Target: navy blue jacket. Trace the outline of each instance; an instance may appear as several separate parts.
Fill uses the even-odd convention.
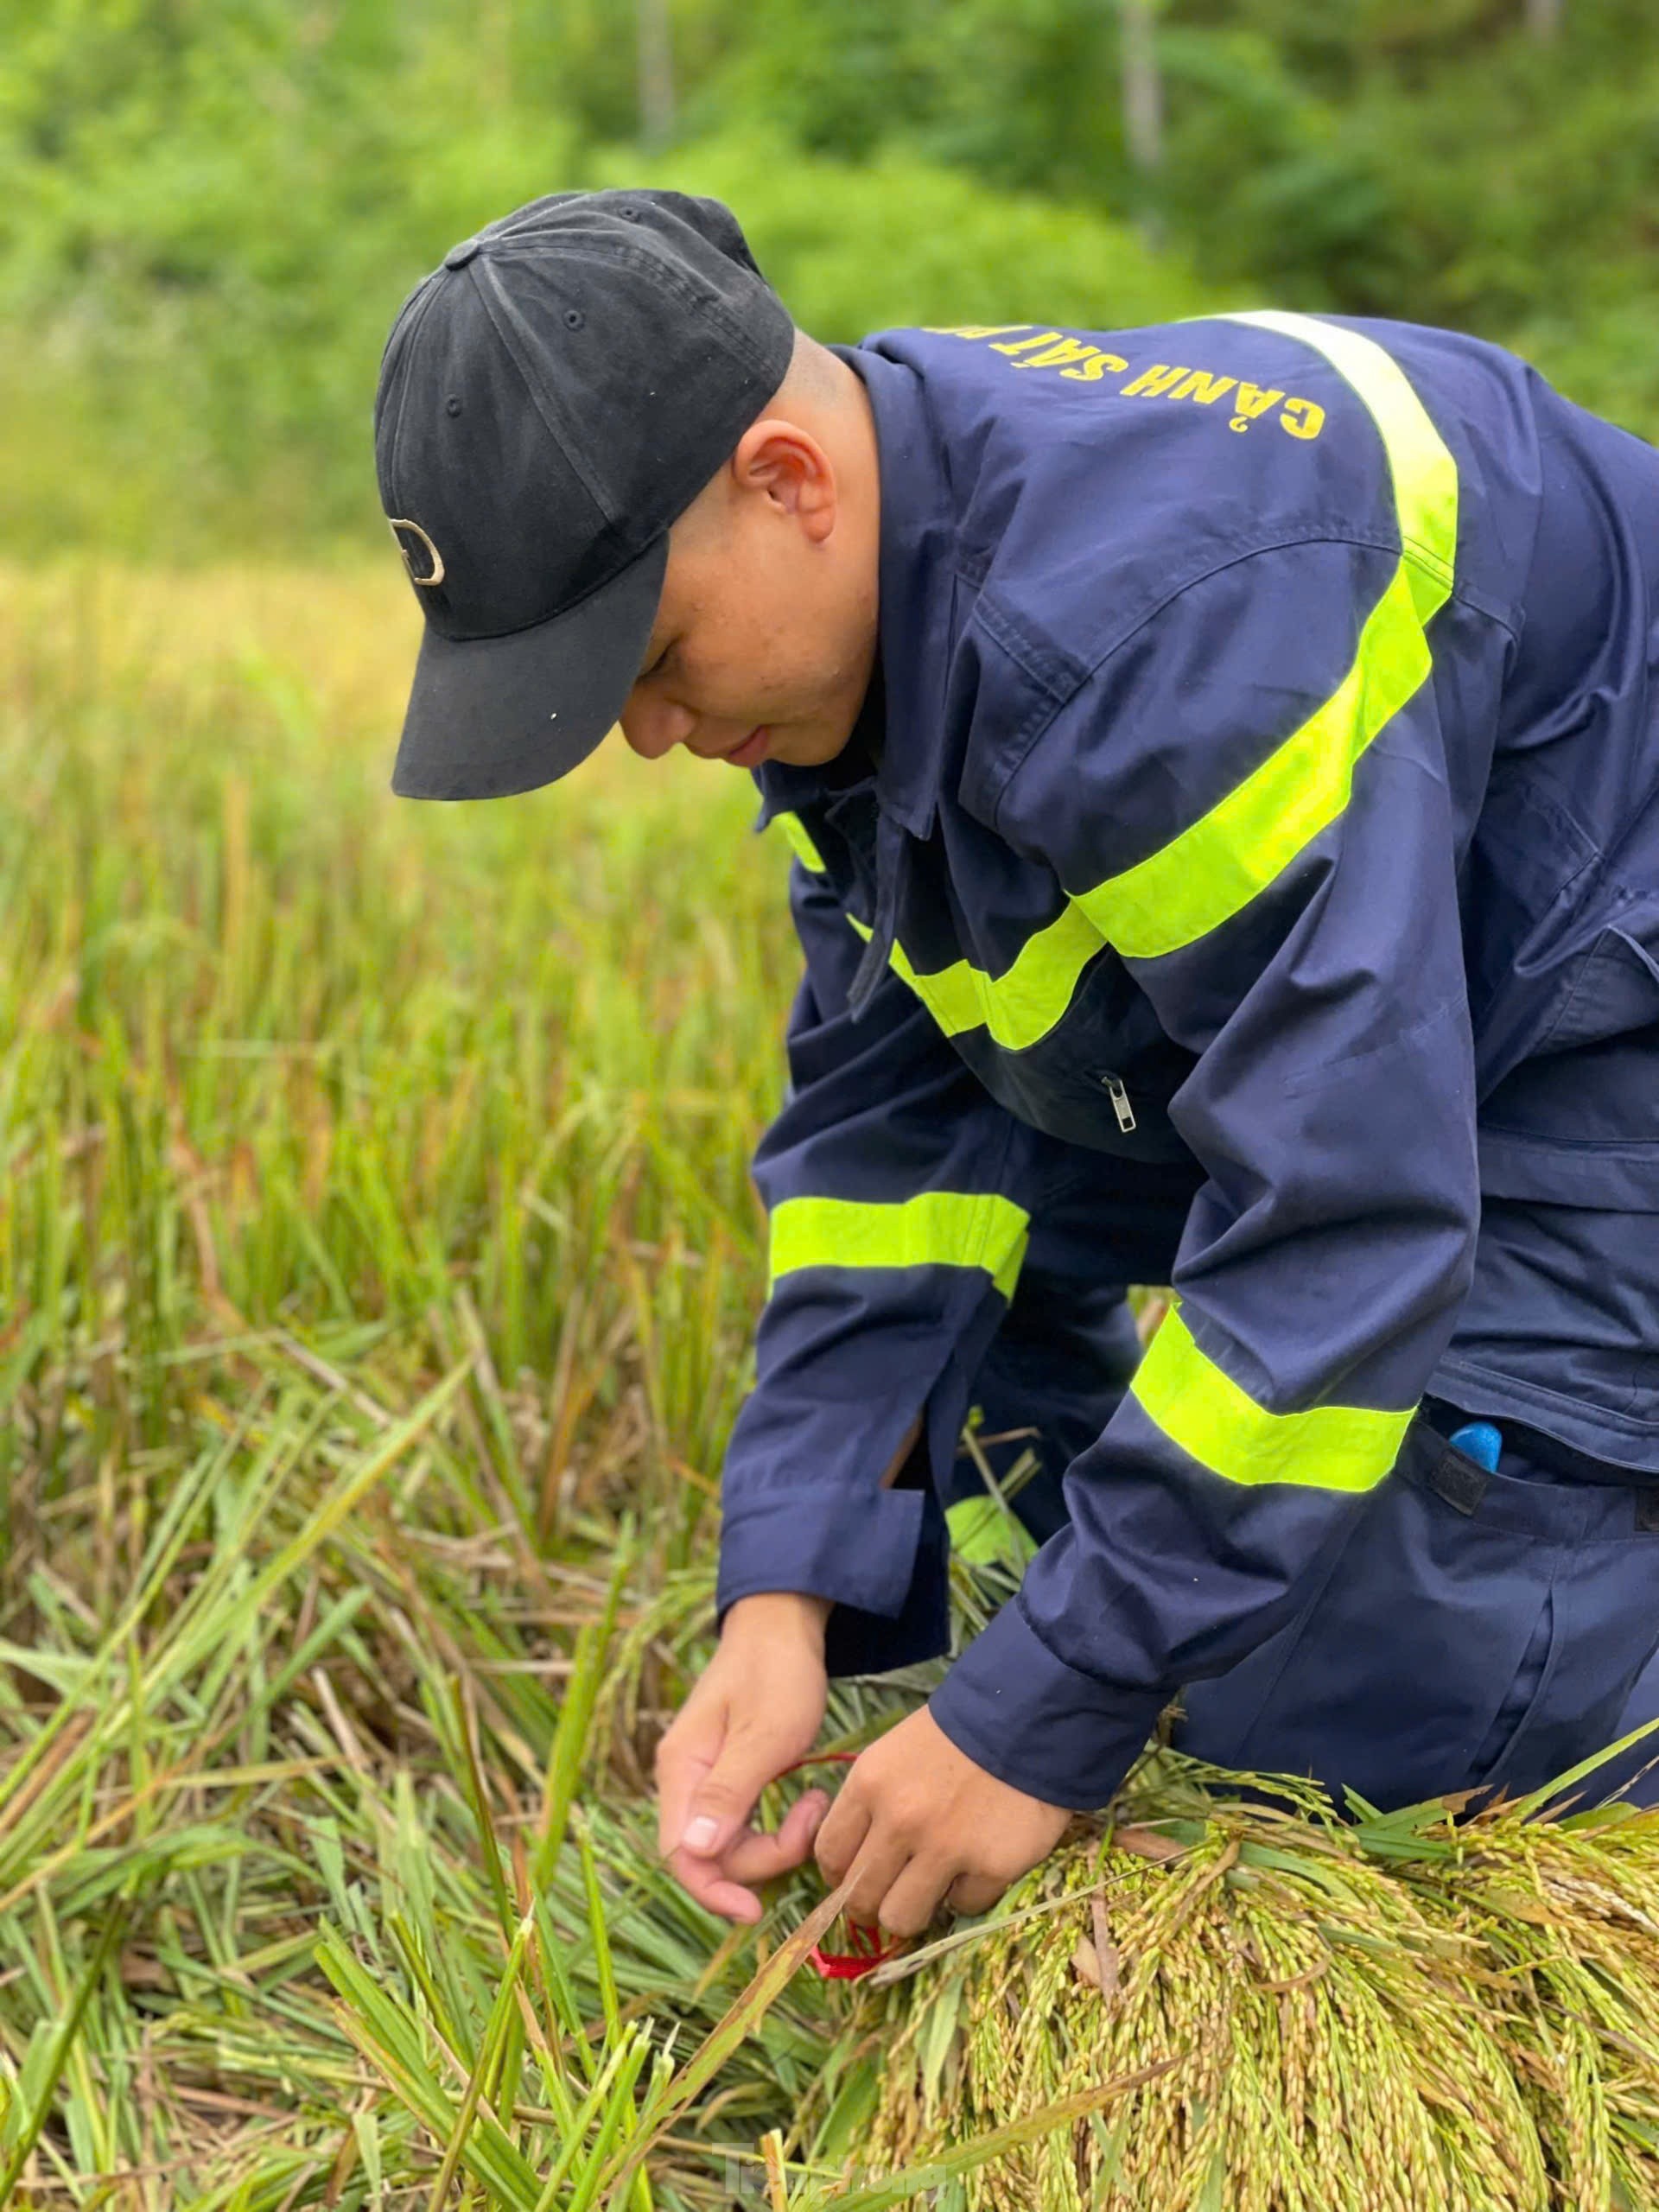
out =
[[[1659,726],[1651,694],[1659,580],[1659,455],[1560,397],[1527,365],[1488,343],[1403,323],[1260,312],[1104,334],[1018,327],[887,331],[839,353],[863,378],[875,416],[881,480],[880,759],[863,779],[763,764],[756,782],[795,847],[791,899],[807,963],[787,1038],[791,1089],[754,1162],[771,1227],[771,1284],[757,1338],[758,1376],[726,1458],[717,1610],[762,1589],[830,1597],[831,1672],[875,1670],[945,1649],[944,1562],[931,1491],[880,1485],[911,1418],[925,1408],[935,1467],[949,1461],[961,1391],[1016,1281],[1032,1207],[1030,1131],[1098,1149],[1105,1178],[1136,1161],[1193,1161],[1196,1189],[1172,1277],[1177,1301],[1102,1437],[1066,1478],[1070,1518],[931,1700],[938,1725],[989,1772],[1052,1803],[1104,1804],[1179,1685],[1230,1667],[1289,1616],[1430,1388],[1461,1405],[1503,1407],[1598,1455],[1659,1471],[1659,1392],[1612,1329],[1605,1355],[1535,1313],[1518,1361],[1513,1298],[1470,1312],[1483,1198],[1572,1209],[1591,1240],[1563,1268],[1593,1269],[1613,1225],[1649,1218],[1607,1261],[1651,1346],[1659,1320]]]

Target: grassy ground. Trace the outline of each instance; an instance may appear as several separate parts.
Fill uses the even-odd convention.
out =
[[[439,2164],[502,1990],[488,2090],[506,2119],[487,2202],[575,2203],[571,2175],[543,2196],[557,2145],[582,2162],[633,2097],[574,2117],[601,2060],[623,2053],[632,2010],[680,2019],[681,2064],[777,1941],[712,1918],[660,1882],[645,1903],[614,1869],[650,1864],[649,1747],[709,1629],[719,1444],[743,1387],[764,1228],[746,1162],[779,1084],[779,1028],[793,978],[780,848],[751,836],[748,779],[640,766],[615,744],[564,789],[486,807],[412,806],[385,789],[420,620],[391,559],[375,575],[135,573],[81,568],[0,578],[6,798],[0,822],[0,2202],[167,2209],[454,2202]],[[758,2046],[722,2071],[713,2135],[744,2147],[804,2110],[840,1993],[797,1975]],[[669,2120],[652,2165],[658,2203],[727,2203],[732,2171]],[[396,2062],[366,2027],[377,2000],[420,2015]],[[600,1697],[591,1661],[634,1649],[628,1698]],[[537,1873],[552,1882],[542,1915],[503,1973]],[[831,1717],[855,1734],[870,1716],[851,1687]],[[817,1893],[799,1877],[791,1925]]]

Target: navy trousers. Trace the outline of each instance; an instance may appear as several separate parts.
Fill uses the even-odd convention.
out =
[[[1492,1473],[1447,1440],[1466,1416],[1454,1403],[1430,1397],[1408,1430],[1395,1467],[1373,1492],[1297,1615],[1229,1672],[1185,1687],[1173,1742],[1218,1765],[1313,1776],[1342,1808],[1344,1785],[1384,1810],[1465,1788],[1515,1796],[1536,1789],[1659,1712],[1659,1476],[1644,1478],[1501,1419],[1505,1446]],[[1038,1471],[1010,1494],[1013,1509],[1040,1543],[1065,1524],[1062,1478],[1071,1459],[1098,1434],[1125,1389],[1140,1351],[1124,1296],[1128,1283],[1167,1281],[1193,1181],[1186,1166],[1115,1173],[1112,1161],[1058,1145],[1014,1299],[976,1374],[973,1395],[988,1464],[1001,1483],[1032,1451]],[[1659,1802],[1659,1731],[1652,1739],[1586,1778],[1577,1802],[1618,1793],[1642,1803]],[[954,1467],[944,1503],[983,1492],[982,1478],[965,1452]]]

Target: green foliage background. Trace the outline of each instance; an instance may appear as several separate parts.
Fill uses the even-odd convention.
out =
[[[1165,110],[1163,159],[1153,171],[1131,163],[1122,122],[1122,0],[5,0],[0,73],[0,397],[7,429],[0,532],[29,555],[76,543],[165,559],[363,547],[378,535],[369,426],[378,353],[397,304],[450,243],[532,195],[578,184],[661,180],[728,198],[798,319],[823,337],[851,338],[892,321],[1039,317],[1111,325],[1249,302],[1447,321],[1516,345],[1578,398],[1648,435],[1659,433],[1654,177],[1659,166],[1659,46],[1643,0],[1159,0],[1154,26]],[[644,143],[639,27],[665,22],[673,107]]]

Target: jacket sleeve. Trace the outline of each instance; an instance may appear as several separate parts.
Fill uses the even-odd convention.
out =
[[[1395,1456],[1469,1287],[1478,1213],[1472,1045],[1458,900],[1459,856],[1490,755],[1507,632],[1447,596],[1448,576],[1377,546],[1320,539],[1254,554],[1186,588],[1100,666],[1024,757],[1005,789],[998,827],[1052,868],[1148,996],[1163,1030],[1198,1057],[1169,1107],[1173,1122],[1207,1174],[1185,1220],[1172,1276],[1176,1300],[1103,1433],[1066,1471],[1069,1524],[1035,1554],[1019,1591],[965,1651],[931,1702],[938,1723],[976,1763],[1027,1793],[1079,1810],[1107,1803],[1179,1685],[1225,1670],[1291,1618]],[[1447,702],[1460,721],[1455,765],[1441,739]]]
[[[826,1663],[831,1675],[884,1671],[948,1649],[948,1527],[925,1462],[942,1471],[955,1452],[974,1370],[1007,1305],[1026,1249],[1028,1213],[1012,1196],[1017,1126],[978,1084],[914,994],[889,969],[856,1017],[849,1010],[848,990],[864,950],[798,823],[785,819],[798,855],[791,868],[791,907],[807,961],[786,1029],[789,1092],[756,1151],[753,1174],[768,1216],[768,1295],[756,1332],[757,1382],[736,1419],[724,1462],[715,1626],[739,1597],[766,1591],[801,1591],[835,1600],[826,1624]],[[917,1413],[925,1411],[924,1440],[893,1486],[880,1480]]]

